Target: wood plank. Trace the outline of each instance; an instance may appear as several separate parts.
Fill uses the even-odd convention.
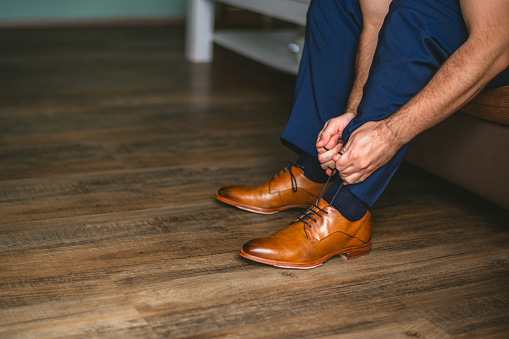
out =
[[[121,297],[111,296],[92,297],[88,296],[88,298],[28,305],[0,311],[0,336],[5,338],[28,337],[48,338],[61,337],[112,337],[130,337],[159,338],[140,316],[138,312]]]

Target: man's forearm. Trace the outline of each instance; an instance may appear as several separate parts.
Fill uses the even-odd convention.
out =
[[[480,1],[476,0],[460,0],[464,20],[469,32],[469,38],[457,51],[453,53],[424,88],[408,102],[388,118],[378,121],[369,121],[355,129],[350,135],[340,154],[335,155],[332,159],[341,178],[348,184],[355,184],[363,181],[393,158],[397,151],[418,134],[439,122],[457,110],[478,93],[494,77],[509,66],[509,22],[506,17],[509,12],[509,1],[505,0]]]
[[[482,50],[485,45],[480,41],[468,41],[462,47],[455,52],[439,70],[427,85],[410,101],[395,113],[386,119],[389,129],[395,134],[397,143],[401,146],[407,143],[417,135],[441,121],[459,109],[484,88],[489,81],[507,66],[507,62],[495,52]]]
[[[356,115],[358,107],[361,101],[363,94],[363,88],[367,80],[372,61],[378,41],[378,34],[383,23],[386,15],[389,9],[389,6],[392,0],[359,0],[363,18],[363,28],[359,39],[356,60],[356,74],[353,86],[344,112],[350,112]]]
[[[363,88],[367,80],[374,53],[377,45],[378,32],[380,27],[366,27],[360,35],[356,59],[356,77],[348,101],[345,111],[357,114],[357,109],[362,98],[363,94]]]
[[[463,106],[486,86],[488,82],[509,65],[509,28],[505,15],[509,8],[508,4],[501,0],[498,4],[494,1],[490,3],[478,2],[474,0],[464,0],[462,4],[465,20],[471,34],[465,43],[448,59],[431,80],[417,95],[395,113],[385,120],[391,132],[396,136],[395,141],[400,146],[404,145],[417,135],[443,120]]]

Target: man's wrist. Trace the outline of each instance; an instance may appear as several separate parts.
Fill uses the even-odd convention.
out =
[[[401,123],[393,115],[385,119],[386,126],[391,134],[394,142],[399,148],[411,141],[412,137],[408,135],[409,129],[407,128],[401,128]]]
[[[348,111],[348,110],[344,112],[343,115],[349,116],[348,115],[352,117],[352,118],[356,117],[357,113],[356,111],[351,111],[353,110]]]

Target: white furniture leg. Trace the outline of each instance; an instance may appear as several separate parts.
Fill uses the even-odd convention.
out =
[[[213,55],[213,37],[214,15],[214,1],[210,0],[188,0],[186,38],[186,56],[189,61],[199,63],[211,62]]]

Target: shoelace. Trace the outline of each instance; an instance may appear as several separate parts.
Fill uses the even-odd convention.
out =
[[[285,175],[287,169],[289,173],[291,178],[292,190],[293,192],[297,192],[298,187],[297,185],[297,181],[292,171],[292,167],[298,167],[302,169],[304,169],[304,167],[300,165],[290,162],[288,162],[287,166],[281,171],[278,173],[277,174],[280,179],[281,177],[281,173],[282,171]],[[275,176],[275,174],[272,180],[276,181]]]
[[[335,172],[333,172],[329,177],[323,188],[321,193],[318,199],[302,216],[298,218],[295,222],[300,221],[304,223],[310,228],[313,226],[307,221],[311,220],[314,222],[318,221],[312,216],[317,216],[323,219],[321,212],[325,214],[329,213],[318,206],[319,201],[321,200],[326,188]],[[338,188],[329,204],[329,206],[332,204],[343,185],[342,182],[339,188]],[[312,209],[316,208],[317,210]]]

